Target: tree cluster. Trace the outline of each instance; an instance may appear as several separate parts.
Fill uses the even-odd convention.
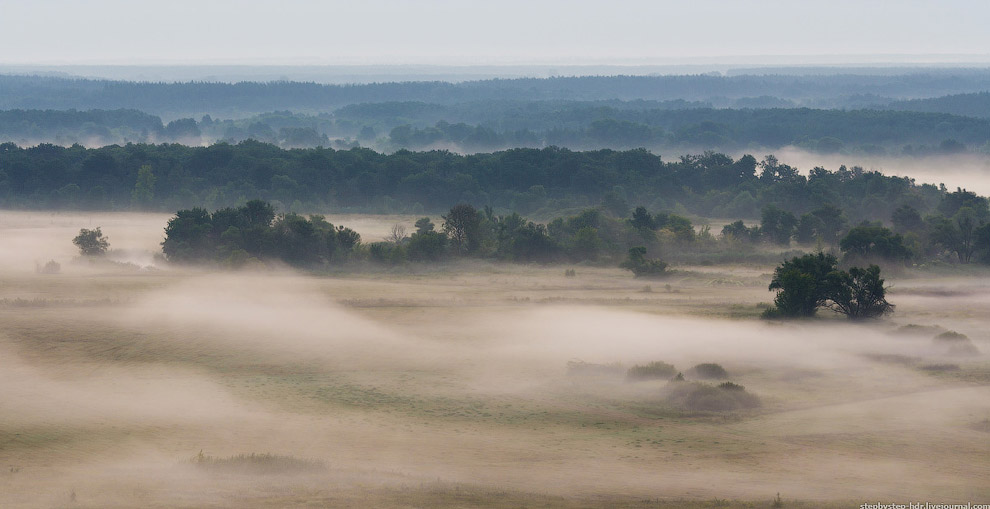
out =
[[[852,267],[847,271],[837,269],[837,257],[821,252],[793,258],[783,263],[775,269],[769,290],[777,292],[773,307],[768,308],[763,316],[769,318],[813,317],[819,308],[825,307],[855,320],[880,317],[892,311],[894,306],[886,301],[886,289],[878,266],[872,265],[866,268]]]
[[[743,243],[764,242],[781,246],[790,246],[793,240],[799,244],[838,247],[844,255],[844,261],[851,263],[879,263],[893,266],[934,261],[979,262],[990,263],[990,210],[987,199],[963,188],[952,192],[943,192],[942,197],[926,216],[910,205],[903,205],[895,209],[887,222],[891,227],[884,226],[882,221],[862,221],[851,228],[844,211],[830,203],[800,216],[772,205],[764,206],[760,225],[748,226],[741,220],[727,225],[721,231],[723,238]]]
[[[292,213],[276,215],[273,205],[259,200],[253,200],[240,207],[219,209],[211,213],[201,208],[181,210],[169,220],[165,230],[166,238],[162,244],[163,253],[169,261],[180,263],[197,263],[210,262],[235,267],[259,260],[279,260],[297,267],[317,267],[347,258],[360,242],[360,235],[348,228],[331,224],[323,216],[313,215],[306,217]]]
[[[406,235],[405,228],[396,225],[386,240],[362,244],[358,235],[344,226],[334,226],[318,215],[276,214],[272,204],[259,200],[252,200],[239,207],[220,209],[210,213],[200,208],[179,210],[168,222],[162,249],[167,259],[174,262],[205,262],[238,267],[253,260],[268,261],[278,260],[297,267],[314,268],[327,267],[347,261],[365,261],[390,266],[414,262],[431,263],[454,258],[480,258],[527,263],[581,262],[600,264],[618,264],[628,252],[633,254],[630,269],[639,276],[662,275],[667,263],[645,257],[649,253],[658,253],[662,243],[668,247],[692,243],[695,237],[690,221],[674,214],[657,213],[656,217],[642,210],[640,215],[650,219],[647,225],[636,225],[633,220],[615,217],[602,208],[589,208],[576,215],[557,218],[547,224],[535,223],[518,214],[496,215],[491,208],[480,210],[468,204],[458,204],[442,215],[439,227],[427,216],[417,220],[412,235]]]

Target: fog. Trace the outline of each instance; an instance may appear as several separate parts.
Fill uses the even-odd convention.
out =
[[[831,171],[837,170],[841,164],[849,168],[860,166],[867,171],[878,171],[884,174],[913,178],[917,184],[945,184],[948,189],[954,190],[958,187],[972,191],[982,196],[990,195],[990,158],[983,154],[966,154],[917,157],[875,156],[812,153],[792,147],[767,152],[772,153],[782,162],[798,168],[806,175],[814,167],[821,166]],[[763,154],[753,154],[760,158]]]
[[[21,214],[15,219],[6,214],[0,271],[0,441],[0,505],[10,507],[64,506],[101,507],[163,506],[281,507],[296,503],[354,506],[440,506],[461,489],[493,502],[505,491],[518,494],[518,506],[538,505],[549,496],[595,505],[631,499],[737,499],[766,502],[778,491],[787,499],[838,503],[892,500],[978,501],[990,496],[989,441],[981,423],[990,418],[986,303],[990,298],[990,278],[948,279],[921,274],[893,281],[894,317],[867,325],[828,319],[779,325],[751,318],[725,319],[716,311],[770,300],[765,281],[771,269],[708,267],[742,284],[712,288],[709,275],[670,280],[677,292],[641,294],[642,282],[611,268],[578,267],[578,277],[563,279],[558,268],[478,265],[432,274],[351,274],[328,278],[280,270],[215,273],[164,266],[154,271],[69,270],[43,276],[23,267],[42,254],[71,260],[71,235],[78,225],[91,226],[83,215]],[[692,365],[717,362],[760,403],[758,407],[714,412],[678,407],[666,395],[677,382],[627,380],[625,369],[655,361],[671,363],[693,383]],[[106,214],[94,217],[116,243],[137,251],[154,250],[164,217],[154,215]],[[254,453],[319,462],[323,467],[267,472],[228,470],[238,455]],[[933,345],[932,334],[898,331],[908,323],[967,333],[979,354],[950,356]],[[597,372],[575,372],[574,362],[603,367]],[[28,253],[18,254],[6,239],[9,232]],[[194,460],[200,452],[217,463],[209,468]]]
[[[71,262],[78,257],[78,248],[71,242],[82,228],[94,229],[99,227],[110,243],[110,258],[115,261],[128,262],[143,267],[155,264],[154,255],[160,252],[160,244],[164,239],[164,228],[170,215],[165,214],[147,213],[74,212],[68,211],[36,212],[0,210],[0,265],[7,271],[21,272],[34,271],[36,265],[52,260],[63,265],[63,270],[72,268]]]

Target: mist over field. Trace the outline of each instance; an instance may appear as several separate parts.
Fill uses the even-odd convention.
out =
[[[837,0],[826,6],[784,0],[563,2],[315,1],[0,2],[0,91],[0,508],[421,508],[808,509],[990,506],[990,34],[985,27],[990,4],[964,0],[929,3]]]
[[[966,502],[988,496],[986,420],[990,418],[985,304],[990,298],[990,280],[984,275],[959,281],[919,276],[891,280],[897,312],[890,321],[854,325],[832,320],[776,324],[722,314],[768,300],[766,267],[686,267],[669,281],[670,290],[642,293],[642,284],[610,268],[578,267],[575,279],[552,267],[480,264],[456,265],[443,272],[312,276],[282,269],[211,273],[158,263],[155,270],[74,262],[69,241],[75,229],[97,221],[116,245],[141,253],[154,252],[165,216],[153,214],[70,214],[3,212],[0,233],[23,247],[5,251],[0,278],[0,438],[3,444],[0,503],[6,507],[283,506],[293,500],[335,505],[458,505],[461,494],[484,499],[565,506],[591,500],[630,507],[658,497],[673,507],[719,499],[804,501],[818,507],[893,497]],[[691,407],[675,391],[707,382],[690,369],[701,363],[719,363],[758,405],[716,412]],[[629,379],[626,369],[656,361],[672,363],[688,382]],[[931,337],[944,328],[968,335],[980,353],[962,357],[940,350]],[[33,259],[59,258],[61,274],[34,274]],[[348,218],[369,232],[384,231],[388,221],[373,216]]]
[[[862,167],[865,171],[876,171],[888,175],[913,178],[917,184],[945,185],[948,189],[962,188],[984,195],[990,194],[990,159],[982,155],[935,155],[921,158],[913,157],[850,155],[830,154],[815,154],[792,147],[787,147],[774,152],[780,159],[788,161],[806,172],[815,167],[837,168],[842,165]]]

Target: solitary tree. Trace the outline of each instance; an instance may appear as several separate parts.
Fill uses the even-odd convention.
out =
[[[103,236],[100,226],[93,230],[85,229],[81,229],[78,235],[72,241],[79,249],[82,256],[101,256],[105,254],[109,247],[109,242],[108,238]]]
[[[876,265],[871,265],[867,268],[852,267],[848,272],[842,271],[834,271],[828,275],[828,300],[827,307],[852,319],[878,318],[892,311],[894,306],[885,300],[885,292],[884,281],[880,276],[880,268]]]

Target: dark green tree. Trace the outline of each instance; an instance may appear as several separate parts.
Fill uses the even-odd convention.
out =
[[[925,226],[924,222],[919,212],[914,208],[908,205],[903,205],[895,210],[892,214],[891,219],[895,232],[903,234],[910,232],[920,232],[924,230]]]
[[[647,250],[644,246],[629,248],[627,259],[619,266],[630,271],[638,278],[657,278],[667,275],[666,271],[668,264],[658,259],[646,259]]]
[[[72,239],[73,244],[79,248],[81,256],[101,256],[105,255],[109,247],[109,239],[103,235],[100,227],[90,230],[85,228],[80,230],[78,235]]]
[[[429,217],[422,217],[415,222],[415,228],[417,229],[417,233],[424,233],[433,232],[435,228],[434,224]]]
[[[657,227],[653,218],[644,206],[638,206],[634,211],[628,223],[638,230],[652,230]]]
[[[827,204],[811,212],[812,215],[820,221],[816,231],[816,234],[821,236],[824,241],[830,245],[834,245],[845,228],[848,222],[842,210],[831,204]]]
[[[811,213],[801,214],[795,230],[795,239],[798,243],[805,244],[814,243],[821,233],[824,227],[824,224],[819,217]]]
[[[466,204],[458,204],[451,208],[447,215],[442,216],[443,220],[443,229],[456,253],[461,255],[475,252],[481,245],[481,214],[473,206]]]
[[[443,233],[432,230],[432,223],[429,223],[430,229],[421,228],[410,236],[406,246],[407,257],[411,260],[416,261],[438,261],[444,256],[447,244],[447,237]],[[419,227],[419,220],[416,225]]]
[[[840,242],[840,247],[847,260],[882,260],[894,262],[905,262],[911,257],[912,253],[904,244],[902,234],[896,234],[886,227],[868,224],[863,224],[851,229]]]
[[[146,208],[150,206],[154,198],[154,189],[156,177],[153,173],[151,165],[141,165],[138,171],[137,179],[132,194],[132,205],[138,208]]]
[[[818,308],[824,305],[828,298],[828,275],[836,269],[837,259],[833,255],[820,252],[813,254],[809,254],[786,261],[776,268],[768,289],[777,292],[774,301],[774,308],[768,310],[767,316],[798,317],[807,317],[814,316]]]
[[[212,259],[216,251],[216,242],[212,237],[213,227],[210,214],[205,209],[199,208],[180,210],[168,222],[165,229],[166,238],[162,243],[162,248],[167,260],[175,262],[192,262]]]
[[[773,205],[769,205],[763,208],[760,229],[762,234],[772,243],[785,246],[789,244],[795,228],[797,224],[797,220],[792,213],[783,210]]]
[[[964,207],[958,211],[954,217],[950,219],[941,216],[929,217],[930,240],[935,244],[955,254],[960,263],[969,263],[975,251],[977,238],[976,234],[979,227],[976,222],[975,215],[970,208]]]
[[[868,268],[852,267],[847,271],[832,271],[827,278],[827,292],[828,300],[825,306],[854,320],[878,318],[893,311],[894,306],[885,299],[884,279],[880,278],[880,267],[871,264]]]
[[[738,220],[730,224],[724,226],[721,232],[722,237],[728,239],[733,239],[739,241],[752,242],[757,239],[759,232],[759,227],[746,227],[742,220]]]

